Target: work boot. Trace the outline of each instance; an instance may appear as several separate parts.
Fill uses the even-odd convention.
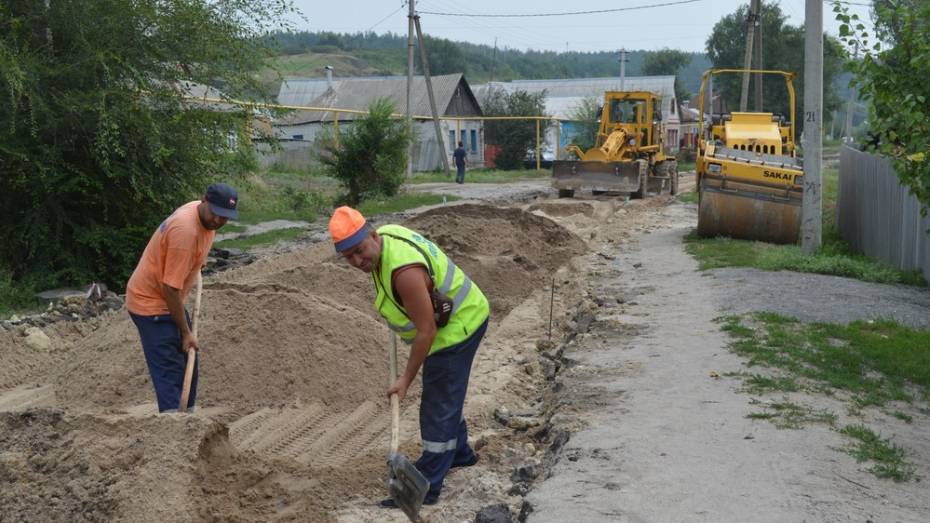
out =
[[[458,463],[453,462],[450,468],[469,467],[474,465],[478,463],[480,457],[476,454],[473,454],[473,456],[471,459],[464,462]]]
[[[391,498],[387,498],[380,501],[378,505],[382,508],[399,508],[395,501]],[[423,501],[423,505],[433,505],[438,502],[439,494],[434,495],[428,494]]]

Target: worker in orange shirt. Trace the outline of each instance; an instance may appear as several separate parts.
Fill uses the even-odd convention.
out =
[[[139,332],[146,361],[155,391],[159,412],[174,412],[178,411],[188,349],[199,350],[199,345],[191,330],[190,318],[184,307],[185,300],[205,262],[217,230],[231,220],[238,220],[238,195],[235,189],[224,183],[217,183],[209,186],[202,200],[189,202],[175,210],[155,231],[127,285],[126,304],[129,313]],[[195,365],[187,408],[192,409],[195,403],[198,370]]]

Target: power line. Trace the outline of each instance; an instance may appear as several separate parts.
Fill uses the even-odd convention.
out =
[[[826,3],[831,4],[837,3],[849,5],[868,7],[872,6],[871,4],[854,2],[845,0],[822,0]]]
[[[369,32],[392,16],[394,15],[406,7],[406,3],[403,3],[399,8],[387,15],[381,19],[367,30]]]
[[[515,18],[538,17],[569,16],[574,15],[597,14],[627,11],[640,10],[659,7],[663,7],[695,3],[703,0],[680,0],[678,1],[630,7],[596,10],[553,13],[521,14],[480,14],[458,13],[450,13],[426,11],[417,11],[420,13],[441,16],[474,17],[489,18]]]
[[[461,25],[474,31],[486,34],[490,37],[495,38],[502,34],[505,39],[513,42],[520,43],[528,49],[539,48],[545,48],[547,40],[540,34],[502,20],[481,22],[466,19],[461,21]],[[436,4],[442,9],[454,10],[451,0],[428,0],[432,4]],[[475,13],[469,9],[465,9],[465,15]]]

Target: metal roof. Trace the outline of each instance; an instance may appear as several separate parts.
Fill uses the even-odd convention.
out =
[[[494,82],[475,86],[475,93],[480,96],[491,86],[512,92],[519,89],[532,93],[545,90],[548,96],[553,98],[568,97],[582,97],[593,96],[602,97],[605,91],[620,91],[620,77],[604,77],[599,78],[536,80],[515,80],[508,82]],[[663,97],[674,96],[674,74],[665,76],[627,76],[624,81],[624,90],[631,91],[651,91]]]
[[[499,88],[509,92],[521,90],[531,93],[546,91],[546,113],[558,119],[568,119],[584,97],[593,97],[602,101],[605,91],[620,91],[620,77],[605,77],[601,78],[565,79],[517,80],[506,82],[492,82],[475,86],[474,91],[479,100],[483,100],[490,88]],[[663,76],[625,76],[623,91],[644,91],[653,92],[662,98],[662,110],[665,115],[670,115],[671,101],[674,97],[675,75]]]
[[[405,113],[407,80],[406,76],[390,76],[388,77],[360,77],[333,79],[331,87],[326,79],[311,79],[291,78],[282,83],[278,98],[279,104],[288,105],[367,110],[370,104],[380,97],[387,97],[393,102],[396,112]],[[456,73],[431,77],[432,85],[438,112],[446,116],[451,101],[461,82],[467,92],[462,94],[474,98],[462,73]],[[430,115],[431,111],[424,76],[414,76],[411,88],[411,112],[416,115]],[[278,123],[289,125],[332,120],[333,115],[332,111],[297,111],[280,118]],[[339,120],[354,120],[357,115],[340,113]]]

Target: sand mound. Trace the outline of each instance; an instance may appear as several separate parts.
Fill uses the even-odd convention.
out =
[[[374,295],[369,277],[350,267],[324,243],[210,277],[204,288],[199,337],[202,344],[199,406],[218,412],[213,419],[229,423],[230,430],[202,416],[186,417],[129,415],[155,400],[135,327],[124,311],[98,318],[93,327],[61,326],[48,329],[53,348],[47,353],[30,353],[16,334],[0,332],[0,412],[0,431],[0,520],[91,521],[268,520],[271,516],[321,521],[349,499],[379,496],[390,417],[382,395],[387,383],[388,331],[370,304]],[[496,321],[549,282],[554,271],[586,248],[578,237],[547,218],[519,210],[460,204],[430,211],[405,224],[437,242],[488,295]],[[417,451],[416,409],[420,384],[417,380],[404,403],[404,445],[414,457]],[[44,409],[21,410],[32,390],[41,391],[50,403],[64,411]],[[408,350],[401,346],[401,366]]]
[[[200,336],[204,349],[200,354],[201,376],[198,393],[204,407],[216,405],[242,410],[313,400],[331,403],[356,404],[378,395],[387,381],[386,362],[387,330],[370,315],[318,295],[259,286],[222,284],[205,290],[203,300],[205,305]],[[86,409],[105,407],[128,407],[151,401],[151,387],[134,326],[128,318],[123,318],[85,341],[75,364],[61,375],[56,386],[57,397],[67,405]]]
[[[584,252],[586,246],[577,236],[549,219],[516,209],[494,207],[483,205],[466,204],[430,210],[409,221],[406,225],[422,233],[441,247],[479,286],[488,298],[495,316],[503,316],[532,292],[546,285],[550,275],[572,257]]]
[[[204,419],[170,416],[142,418],[123,418],[83,416],[69,417],[55,410],[35,410],[18,413],[1,413],[0,419],[0,502],[4,521],[115,521],[154,522],[189,520],[193,502],[188,493],[192,486],[197,464],[206,453],[215,461],[226,431],[222,426]]]

